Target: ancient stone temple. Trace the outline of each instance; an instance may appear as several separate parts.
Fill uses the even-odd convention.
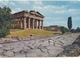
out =
[[[23,11],[12,14],[13,20],[14,18],[15,23],[13,27],[14,28],[25,29],[23,30],[28,29],[41,29],[39,30],[43,29],[43,20],[44,16],[37,11],[32,10],[28,12],[27,10],[25,11]]]

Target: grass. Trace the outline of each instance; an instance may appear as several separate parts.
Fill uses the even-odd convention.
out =
[[[34,36],[48,36],[53,34],[54,32],[54,34],[57,33],[61,34],[61,32],[57,31],[59,32],[53,31],[55,32],[51,31],[41,30],[27,30],[15,29],[11,29],[10,31],[10,35],[7,35],[6,38],[11,38],[13,36],[18,36],[20,38],[25,38],[30,37],[30,34],[34,34]]]

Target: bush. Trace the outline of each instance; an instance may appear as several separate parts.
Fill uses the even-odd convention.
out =
[[[65,27],[61,27],[61,31],[63,35],[64,33],[70,31]]]
[[[61,27],[61,31],[63,35],[65,33],[64,28],[65,27]]]
[[[9,34],[10,34],[10,30],[5,27],[1,29],[0,30],[0,38],[3,37],[4,37]]]
[[[80,32],[80,28],[78,27],[77,26],[76,32]]]
[[[76,30],[74,29],[69,30],[72,32],[70,33],[76,33]]]
[[[0,38],[3,37],[4,37],[10,33],[11,23],[11,18],[12,20],[11,15],[11,9],[10,8],[5,6],[6,7],[0,7]]]

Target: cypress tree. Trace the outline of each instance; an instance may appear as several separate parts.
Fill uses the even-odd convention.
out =
[[[72,26],[72,17],[68,17],[68,23],[67,23],[68,25],[68,29],[71,30]]]

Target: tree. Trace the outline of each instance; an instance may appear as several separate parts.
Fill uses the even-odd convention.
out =
[[[77,26],[76,32],[80,32],[80,28],[78,27]]]
[[[61,29],[62,34],[64,34],[64,33],[69,31],[66,27],[62,26]]]
[[[69,31],[72,27],[72,17],[68,17],[68,24],[67,22],[68,26]]]
[[[65,32],[64,27],[61,27],[61,31],[63,35]]]
[[[76,33],[76,30],[75,29],[71,29],[72,34],[73,33]]]
[[[10,32],[11,24],[11,20],[12,22],[11,18],[12,20],[11,15],[11,9],[9,7],[3,6],[5,7],[0,7],[0,38],[3,37],[4,37],[10,33],[9,30]]]

